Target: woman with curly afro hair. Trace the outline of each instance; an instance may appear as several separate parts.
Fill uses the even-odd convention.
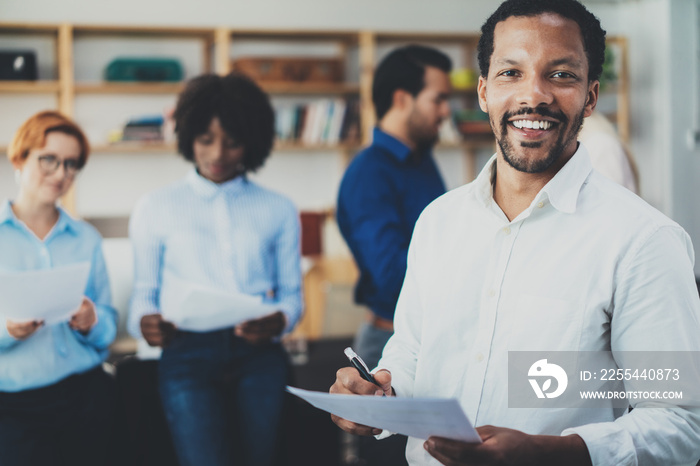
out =
[[[180,96],[174,114],[179,153],[195,167],[184,179],[146,195],[137,205],[131,217],[130,232],[135,254],[135,284],[129,324],[131,333],[164,350],[159,365],[159,391],[180,466],[194,465],[271,464],[274,457],[285,385],[290,367],[278,337],[295,326],[302,308],[298,212],[289,199],[250,181],[246,174],[262,166],[274,143],[274,114],[266,94],[244,75],[233,73],[226,76],[204,75],[190,81]],[[168,320],[167,304],[189,287],[205,287],[210,290],[251,295],[272,306],[273,313],[229,327],[194,331],[183,323],[180,327]],[[191,322],[197,322],[197,314],[186,317]]]

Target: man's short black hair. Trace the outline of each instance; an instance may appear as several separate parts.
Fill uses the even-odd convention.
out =
[[[268,97],[251,79],[239,73],[234,72],[224,76],[213,74],[204,74],[189,81],[178,99],[174,115],[179,152],[189,161],[194,161],[193,143],[196,137],[207,132],[213,118],[218,117],[223,130],[244,148],[244,171],[253,171],[262,166],[271,151],[274,140],[274,113]]]
[[[599,80],[605,57],[605,39],[606,33],[602,28],[598,19],[576,0],[507,0],[486,20],[481,29],[482,34],[478,44],[478,58],[481,75],[485,78],[488,76],[490,61],[494,48],[494,31],[497,24],[513,16],[520,16],[531,17],[546,13],[554,13],[577,23],[581,31],[585,53],[586,53],[589,67],[588,80],[592,81]]]
[[[394,50],[387,55],[380,63],[375,71],[373,83],[372,96],[376,114],[378,120],[382,118],[392,106],[394,92],[399,89],[404,90],[415,96],[425,87],[424,76],[426,66],[431,66],[448,73],[452,70],[452,62],[446,54],[434,48],[418,45],[407,45]]]

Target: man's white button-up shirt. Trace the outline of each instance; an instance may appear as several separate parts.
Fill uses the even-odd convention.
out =
[[[395,332],[385,349],[379,367],[391,370],[393,386],[398,396],[456,397],[475,426],[490,424],[517,429],[532,434],[579,434],[585,441],[594,464],[671,464],[689,462],[694,455],[700,456],[700,408],[644,408],[622,416],[619,410],[581,408],[559,409],[508,408],[508,351],[700,351],[700,304],[693,274],[694,255],[690,239],[683,229],[630,192],[593,171],[586,150],[580,145],[576,153],[517,218],[510,222],[494,201],[491,181],[495,155],[474,182],[447,193],[428,206],[417,223],[409,251],[407,272],[396,310]],[[410,439],[407,451],[410,464],[439,464],[422,448],[422,440]],[[626,362],[615,361],[622,368]]]

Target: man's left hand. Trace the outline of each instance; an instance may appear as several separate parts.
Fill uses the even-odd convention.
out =
[[[73,329],[76,330],[85,335],[92,329],[97,322],[97,316],[94,303],[86,297],[84,297],[82,302],[78,309],[72,315],[69,322],[69,326]]]
[[[253,345],[257,345],[270,342],[273,338],[279,336],[285,328],[286,322],[285,316],[280,310],[276,313],[257,319],[247,321],[240,324],[235,327],[235,335],[243,338]]]
[[[424,444],[425,450],[443,464],[448,466],[467,465],[519,465],[536,464],[545,466],[565,464],[569,466],[590,465],[591,461],[587,448],[580,436],[572,435],[562,437],[541,435],[529,435],[517,430],[491,426],[483,426],[476,429],[482,440],[481,444],[469,443],[437,437],[430,437]]]

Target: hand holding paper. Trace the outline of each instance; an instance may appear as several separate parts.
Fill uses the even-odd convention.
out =
[[[330,389],[331,394],[357,395],[394,396],[393,390],[391,386],[391,374],[387,371],[378,371],[374,376],[376,381],[381,387],[381,389],[374,384],[363,379],[355,368],[341,368],[337,373],[335,382]],[[357,435],[377,435],[381,433],[381,429],[377,429],[376,426],[359,424],[343,418],[331,412],[331,417],[334,423],[344,430]]]
[[[175,325],[172,323],[164,320],[161,314],[150,314],[142,316],[140,324],[141,333],[148,344],[153,347],[166,347],[172,340],[175,335],[176,329]]]
[[[278,311],[273,314],[257,319],[250,320],[243,322],[235,327],[235,334],[240,337],[246,339],[249,343],[254,345],[267,343],[275,337],[280,336],[286,325],[286,318],[282,312]]]
[[[69,322],[69,326],[74,329],[85,335],[92,329],[97,322],[97,316],[94,303],[88,298],[84,296],[82,303],[75,313],[71,315]]]
[[[37,320],[25,322],[16,322],[11,320],[7,320],[6,325],[7,330],[9,335],[18,340],[23,340],[28,338],[32,335],[44,324],[44,320]]]

